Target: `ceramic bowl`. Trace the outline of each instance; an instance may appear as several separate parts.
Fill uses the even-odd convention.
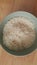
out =
[[[3,48],[9,53],[15,55],[21,56],[22,55],[26,55],[30,53],[37,48],[37,19],[35,16],[27,12],[23,11],[17,11],[13,13],[12,13],[5,17],[1,24],[0,25],[0,42]],[[28,48],[20,52],[13,51],[8,49],[7,47],[3,45],[3,29],[5,24],[11,19],[15,17],[17,17],[18,16],[22,16],[30,20],[34,25],[34,29],[36,32],[35,34],[36,36],[35,40],[31,47]]]

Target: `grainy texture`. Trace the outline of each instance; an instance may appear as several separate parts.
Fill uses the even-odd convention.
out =
[[[34,42],[35,38],[35,32],[33,23],[30,23],[32,22],[27,19],[28,18],[22,17],[17,17],[15,18],[14,18],[7,22],[7,24],[5,24],[3,31],[3,44],[9,48],[9,49],[17,51],[21,51],[25,49],[26,48],[30,47]]]
[[[0,21],[3,20],[4,17],[13,11],[18,10],[22,10],[27,11],[33,13],[36,17],[37,15],[37,0],[0,0]],[[11,55],[8,53],[0,46],[0,65],[37,65],[37,49],[36,49],[31,53],[28,55],[20,57],[12,55]],[[21,7],[21,5],[22,5],[22,6]]]

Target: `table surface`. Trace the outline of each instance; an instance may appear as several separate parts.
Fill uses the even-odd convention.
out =
[[[1,45],[0,46],[0,65],[37,65],[37,49],[36,49],[31,53],[27,55],[23,56],[15,56],[10,54],[3,49]],[[4,17],[11,12],[17,10],[17,8],[20,10],[19,8],[21,5],[19,3],[20,0],[18,1],[16,0],[15,4],[14,5],[14,0],[0,0],[0,21],[3,20]],[[33,12],[33,8],[32,11],[30,8],[30,12],[34,13]],[[17,7],[17,5],[18,3],[20,6]],[[24,8],[20,9],[23,10],[24,10]],[[26,9],[28,10],[27,7]],[[15,6],[16,4],[16,8]],[[31,5],[30,7],[32,7]],[[34,1],[34,2],[35,2],[36,1]],[[9,2],[9,3],[8,4],[8,2]],[[16,3],[17,1],[17,4]],[[24,2],[23,1],[23,3],[24,3]],[[32,3],[32,2],[31,1],[31,3]],[[32,0],[32,1],[33,1],[33,0]]]

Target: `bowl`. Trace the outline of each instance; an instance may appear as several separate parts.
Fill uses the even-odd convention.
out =
[[[6,51],[11,54],[20,56],[29,54],[30,53],[36,49],[37,47],[37,18],[33,15],[27,12],[23,11],[18,11],[14,12],[5,17],[1,24],[0,25],[0,43],[5,50]],[[36,34],[35,40],[31,47],[30,47],[26,49],[21,52],[20,51],[18,52],[8,49],[4,44],[3,46],[3,29],[6,23],[11,19],[15,17],[17,17],[18,16],[22,16],[26,18],[31,21],[34,25],[34,30],[36,31],[35,36]]]

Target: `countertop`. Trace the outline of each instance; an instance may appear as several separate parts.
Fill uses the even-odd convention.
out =
[[[30,12],[31,13],[32,13],[37,16],[36,14],[37,14],[37,11],[36,11],[37,9],[34,7],[35,3],[35,0],[34,1],[34,5],[33,4],[33,0],[30,1],[28,0],[29,2],[28,4],[26,1],[25,0],[21,1],[23,0],[16,0],[17,1],[13,0],[0,0],[0,23],[2,21],[4,17],[10,13],[15,11],[18,10],[25,10]],[[21,56],[15,56],[10,54],[3,49],[1,45],[0,46],[0,65],[37,65],[37,49],[36,49],[31,53],[27,55]],[[27,8],[26,6],[24,9],[24,5],[25,3],[25,7],[27,3]],[[23,5],[23,7],[22,4],[19,3],[23,2],[21,3],[23,3]],[[28,5],[30,2],[30,7],[29,5]],[[36,10],[33,9],[35,8]],[[18,3],[18,7],[17,5]],[[20,7],[22,6],[22,8]],[[24,1],[26,2],[24,3],[25,2]],[[35,12],[36,12],[36,13],[35,13]]]

